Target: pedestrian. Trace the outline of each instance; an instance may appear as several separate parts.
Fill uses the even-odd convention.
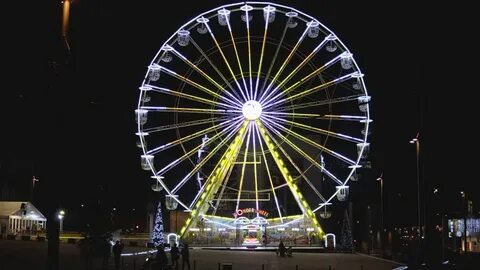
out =
[[[285,246],[282,240],[281,240],[279,244],[278,250],[280,257],[285,257]]]
[[[109,260],[111,253],[111,245],[109,239],[103,239],[101,243],[102,255],[102,269],[107,270],[108,268]]]
[[[124,247],[122,243],[121,243],[118,239],[113,247],[114,261],[115,265],[115,269],[118,270],[120,269],[120,262],[121,254],[123,250]]]
[[[163,244],[157,247],[156,262],[156,270],[167,270],[168,260],[167,256],[165,252]]]
[[[173,268],[177,270],[180,268],[178,268],[179,250],[175,242],[174,242],[171,248],[170,252],[172,263],[172,268]]]
[[[189,248],[187,243],[184,243],[181,251],[182,259],[182,270],[184,270],[186,265],[188,266],[188,270],[190,270],[189,253]]]

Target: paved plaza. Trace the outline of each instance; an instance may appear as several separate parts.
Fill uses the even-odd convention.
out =
[[[296,270],[298,265],[298,270],[326,270],[330,267],[334,270],[356,270],[389,270],[398,265],[394,263],[364,255],[354,254],[322,253],[294,253],[292,258],[278,258],[275,253],[270,251],[249,251],[205,250],[192,249],[191,254],[191,266],[198,270],[217,270],[219,263],[232,264],[232,269],[273,270]],[[33,241],[24,241],[0,240],[0,270],[15,269],[42,269],[46,262],[47,250],[47,244]],[[76,245],[72,244],[60,244],[60,269],[71,270],[86,270],[85,261]],[[123,270],[141,269],[142,264],[145,260],[145,256],[130,256],[123,259]],[[95,258],[92,263],[94,269],[101,269],[101,258]],[[124,252],[138,252],[145,249],[140,248],[126,247]],[[114,269],[112,256],[109,261],[109,270]]]

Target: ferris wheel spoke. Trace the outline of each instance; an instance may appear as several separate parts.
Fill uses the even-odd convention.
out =
[[[211,83],[221,91],[225,91],[232,99],[238,103],[236,104],[243,104],[243,103],[230,93],[223,88],[219,83],[212,78],[195,64],[191,62],[188,58],[182,55],[182,54],[172,47],[172,52],[183,61],[192,68],[200,74]]]
[[[207,61],[210,65],[216,72],[221,78],[224,82],[229,88],[232,92],[233,93],[231,93],[225,89],[226,90],[222,90],[233,99],[238,102],[243,103],[239,100],[243,97],[240,97],[231,84],[226,78],[225,76],[218,68],[213,62],[210,58],[203,50],[194,40],[191,36],[190,40],[194,46]]]
[[[258,92],[259,79],[261,75],[261,71],[262,67],[264,54],[266,41],[268,30],[269,20],[270,12],[267,12],[266,19],[265,17],[264,33],[262,41],[262,44],[260,56],[258,68],[256,81],[254,94],[253,95],[253,99],[256,100]],[[252,76],[251,70],[250,72],[251,76]],[[266,76],[265,81],[267,78]]]
[[[275,115],[288,117],[293,118],[317,118],[323,116],[320,114],[302,113],[290,112],[286,112],[268,111],[264,111],[266,112],[262,112],[262,116],[265,115]]]
[[[306,108],[333,104],[338,103],[344,102],[357,101],[359,96],[364,96],[359,94],[357,95],[352,95],[343,97],[327,99],[324,100],[301,103],[290,105],[288,106],[275,108],[275,111],[292,111],[301,109]]]
[[[299,70],[313,58],[320,49],[322,49],[325,44],[329,41],[330,37],[331,36],[326,36],[323,41],[312,50],[312,52],[305,57],[298,66],[293,69],[277,86],[276,84],[275,88],[262,100],[267,100],[280,89],[288,82],[291,80],[294,75],[298,73]],[[282,93],[278,94],[282,96]],[[286,95],[286,89],[284,92],[285,92]]]
[[[372,121],[366,116],[344,115],[330,115],[312,114],[306,113],[284,112],[262,112],[262,116],[265,115],[275,115],[282,116],[290,118],[307,118],[312,119],[329,120],[327,121],[335,120],[346,121],[365,122]]]
[[[248,96],[248,89],[245,89],[246,94],[245,92],[244,94],[244,90],[236,79],[235,73],[233,71],[222,49],[210,27],[208,23],[209,22],[204,22],[204,23],[214,42],[224,61],[228,69],[240,92],[245,101],[249,100],[246,95],[247,94]]]
[[[277,128],[278,128],[298,139],[320,150],[325,152],[338,159],[348,164],[349,165],[356,165],[355,161],[352,160],[318,143],[287,128],[271,120],[266,117],[265,117],[261,119],[264,120]],[[363,142],[362,140],[359,141]]]
[[[240,105],[231,100],[226,97],[222,96],[206,87],[187,78],[165,67],[161,66],[160,65],[161,70],[165,71],[168,74],[192,86],[210,95],[218,98],[227,102],[231,105],[237,107]]]
[[[245,12],[245,19],[247,31],[247,36],[248,56],[248,64],[249,70],[250,96],[253,100],[254,98],[252,79],[253,74],[252,73],[252,65],[251,48],[251,44],[250,27],[249,10],[250,12],[253,8],[250,6],[246,5],[241,8],[242,9],[243,8]]]
[[[253,156],[254,168],[254,177],[255,193],[255,197],[256,209],[259,209],[258,192],[258,187],[257,168],[257,161],[256,142],[255,135],[252,135]],[[252,130],[253,128],[256,132],[256,123],[252,121]],[[259,214],[257,210],[257,217],[259,217]]]
[[[358,72],[354,72],[352,73],[351,73],[335,79],[314,87],[303,91],[280,100],[274,101],[272,99],[266,102],[263,107],[265,109],[274,106],[278,104],[281,104],[295,100],[312,94],[320,90],[322,90],[332,86],[343,82],[350,79],[358,74]]]
[[[326,130],[320,128],[314,127],[300,123],[294,121],[290,121],[285,119],[269,115],[265,115],[266,118],[273,120],[280,121],[305,130],[312,131],[319,134],[330,136],[344,140],[357,143],[360,143],[365,142],[361,139],[357,138],[347,135]]]
[[[260,104],[263,101],[265,96],[272,86],[278,79],[281,74],[293,56],[304,39],[308,31],[308,27],[307,27],[302,34],[295,45],[291,50],[289,54],[283,63],[278,70],[276,74],[272,80],[264,91],[262,91],[262,94],[260,98]]]
[[[366,122],[370,121],[368,117],[367,116],[363,116],[345,115],[324,115],[322,116],[316,117],[317,119],[328,120],[336,120],[349,121],[362,122]]]
[[[283,223],[283,218],[281,212],[281,211],[275,189],[269,167],[267,159],[265,153],[262,140],[259,132],[257,124],[255,126],[255,131],[257,135],[258,139],[265,165],[265,167],[271,188],[272,194],[273,192],[275,202],[280,220],[281,220],[281,223]]]
[[[150,91],[166,94],[173,96],[179,97],[190,100],[198,102],[205,104],[212,105],[220,107],[233,109],[237,109],[240,107],[238,106],[234,106],[209,99],[202,98],[197,96],[188,94],[181,92],[165,88],[151,85],[145,85],[152,88]]]
[[[214,125],[210,127],[191,134],[171,142],[165,144],[150,150],[145,154],[152,155],[153,155],[166,150],[183,143],[199,137],[222,127],[223,126],[228,125],[227,127],[231,125],[235,125],[236,121],[237,120],[241,118],[241,115],[230,120],[225,121],[221,123]]]
[[[215,122],[228,120],[228,118],[226,117],[214,117],[210,118],[207,118],[198,120],[179,123],[155,127],[144,129],[141,131],[147,133],[152,133],[164,131],[174,129],[176,129],[188,127],[213,123]]]
[[[288,20],[285,24],[283,32],[279,42],[277,45],[275,53],[271,62],[270,63],[269,67],[264,80],[263,84],[261,88],[261,89],[262,94],[265,89],[268,79],[269,78],[272,71],[274,65],[278,56],[280,50],[283,44],[284,39],[286,35],[286,33],[288,29]],[[258,78],[257,76],[256,91],[258,91]],[[257,75],[260,76],[261,72]]]
[[[231,40],[235,53],[236,58],[240,73],[245,89],[246,94],[250,101],[251,98],[252,100],[252,96],[250,95],[249,94],[248,88],[246,83],[244,74],[237,48],[234,36],[231,28],[230,21],[231,20],[227,20],[227,25],[229,32]]]
[[[146,106],[141,106],[140,108],[148,111],[167,112],[188,113],[209,114],[231,115],[241,113],[241,110],[236,110],[214,109],[195,108],[175,107],[166,107]]]
[[[280,97],[285,96],[290,92],[294,90],[306,82],[313,78],[333,65],[341,59],[344,54],[340,54],[320,67],[313,71],[309,74],[285,89],[270,99],[270,101],[274,101],[278,99]],[[283,85],[291,79],[291,77],[286,77],[289,79],[281,82],[274,90],[280,89]],[[324,46],[328,41],[329,36],[327,36],[324,40],[319,46]],[[267,100],[273,93],[273,90],[272,92],[263,100]],[[297,74],[296,73],[295,71],[295,74],[291,74],[288,76]],[[311,54],[305,58],[306,60]],[[302,60],[303,65],[302,66],[304,65],[303,61]]]
[[[215,146],[215,148],[210,151],[207,156],[204,157],[186,176],[172,189],[172,193],[174,194],[179,191],[181,187],[183,187],[185,183],[195,175],[210,159],[212,157],[224,146],[225,146],[228,141],[237,133],[241,126],[241,124],[237,124],[236,128],[231,131],[219,144]]]
[[[249,122],[247,133],[248,133],[246,142],[245,147],[244,157],[243,160],[241,173],[239,187],[238,192],[236,205],[235,210],[236,212],[239,208],[239,205],[242,191],[246,164],[248,155],[248,151],[250,140],[251,130],[252,128],[250,123]]]
[[[212,215],[215,215],[216,213],[222,198],[225,190],[227,186],[229,180],[234,168],[233,163],[231,163],[228,171],[225,178],[222,183],[222,187],[218,197],[217,198],[213,211]],[[242,142],[243,140],[246,133],[244,133],[242,138]],[[236,156],[231,160],[236,160],[237,158],[237,156]],[[238,150],[236,154],[238,155]]]
[[[271,132],[266,131],[266,132],[269,137],[271,141],[273,141],[276,146],[284,155],[294,167],[300,175],[307,183],[319,198],[324,202],[326,201],[322,194],[318,191],[318,190],[307,177],[297,164],[294,161],[287,152],[270,133]]]
[[[314,159],[304,152],[301,148],[297,146],[287,138],[281,134],[278,130],[266,122],[264,122],[264,126],[268,129],[274,133],[281,139],[284,141],[293,149],[306,159],[312,164],[316,167],[321,170],[331,179],[338,184],[341,185],[343,184],[337,177],[328,171],[325,167],[320,164]]]
[[[169,171],[171,169],[191,156],[197,153],[200,148],[207,146],[217,139],[223,135],[228,132],[233,132],[238,129],[239,123],[240,121],[230,125],[207,140],[198,145],[188,152],[183,155],[179,158],[173,161],[165,166],[160,170],[156,173],[157,176],[162,175]]]

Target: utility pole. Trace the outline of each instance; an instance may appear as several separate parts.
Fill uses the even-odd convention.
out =
[[[68,40],[68,33],[71,3],[71,0],[63,0],[61,3],[61,14],[59,9],[55,15],[61,16],[62,20],[61,31],[56,41],[62,46],[56,46],[49,60],[50,73],[51,77],[49,84],[49,89],[53,93],[44,101],[49,109],[48,114],[51,133],[56,134],[63,134],[64,130],[63,126],[65,123],[63,116],[64,111],[62,102],[58,102],[58,97],[61,97],[65,89],[61,89],[65,84],[65,79],[70,61],[71,53],[71,49]],[[48,270],[59,270],[59,221],[57,212],[59,205],[59,195],[56,190],[58,188],[57,184],[61,183],[60,178],[63,177],[59,169],[63,161],[61,156],[50,155],[46,162],[47,166],[48,181],[44,181],[45,186],[49,196],[47,235],[48,240],[47,267]],[[43,153],[56,152],[60,152],[62,141],[58,139],[58,136],[47,136]]]

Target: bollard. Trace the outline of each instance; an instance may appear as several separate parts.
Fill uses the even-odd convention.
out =
[[[332,268],[330,264],[328,269],[331,270],[332,270]]]
[[[220,265],[222,264],[218,263],[218,270],[221,270],[221,266]]]
[[[363,270],[364,269],[362,264],[360,267],[360,270]]]
[[[193,270],[196,270],[196,260],[193,260]]]
[[[298,265],[296,265],[296,270],[298,270]]]
[[[262,270],[265,270],[265,266],[266,265],[262,264]]]

